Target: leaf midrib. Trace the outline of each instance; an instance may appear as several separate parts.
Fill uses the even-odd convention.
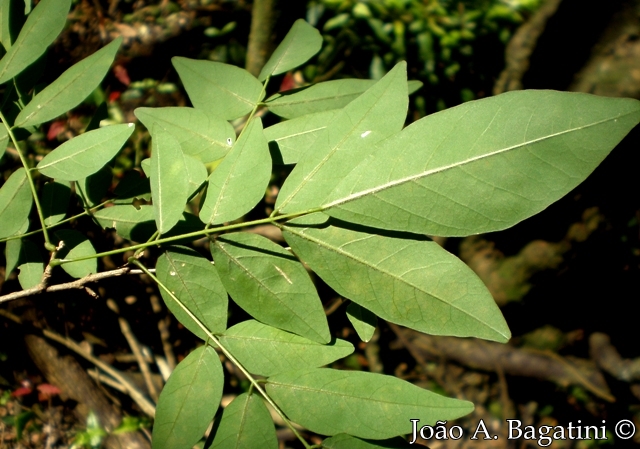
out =
[[[623,114],[598,121],[590,124],[572,128],[508,147],[473,157],[468,159],[432,169],[382,184],[378,186],[360,191],[321,206],[323,210],[329,209],[358,199],[368,195],[372,195],[390,188],[453,169],[467,165],[486,158],[506,153],[515,150],[566,134],[582,130],[608,122],[617,120],[623,117],[637,113],[634,111]]]
[[[428,292],[399,276],[377,267],[370,264],[365,260],[359,258],[339,248],[332,246],[328,243],[305,234],[293,231],[291,227],[283,227],[289,232],[337,254],[352,260],[364,266],[375,270],[384,275],[389,276],[401,282],[411,288],[421,292],[428,296],[433,298],[450,307],[459,311],[497,333],[499,335],[506,338],[507,336],[489,324],[479,319],[470,313],[451,303],[450,303],[436,295]],[[375,237],[374,235],[369,235],[359,240],[362,241]],[[347,243],[353,243],[353,241],[349,241]]]

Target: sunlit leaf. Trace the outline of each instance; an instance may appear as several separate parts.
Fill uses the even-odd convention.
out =
[[[282,41],[275,50],[261,71],[258,77],[259,81],[263,81],[269,76],[284,73],[303,64],[313,56],[320,51],[322,44],[322,37],[318,30],[310,25],[302,19],[298,19]]]
[[[327,345],[323,345],[308,339],[261,323],[253,320],[248,320],[240,323],[230,328],[219,337],[222,344],[231,351],[234,355],[249,372],[259,375],[270,376],[281,372],[299,369],[323,366],[353,353],[354,347],[349,342],[338,339]]]
[[[328,343],[331,337],[321,301],[312,282],[303,266],[289,253],[279,245],[259,235],[246,233],[235,233],[218,237],[211,246],[216,268],[226,289],[234,301],[248,313],[261,322],[295,333],[320,343]]]
[[[53,233],[58,241],[63,241],[64,245],[62,249],[58,251],[57,256],[60,259],[70,259],[88,257],[92,257],[85,260],[62,264],[62,268],[71,276],[75,278],[81,278],[93,273],[97,273],[97,258],[93,257],[96,253],[91,242],[86,236],[75,230],[60,230]]]
[[[13,235],[22,227],[30,212],[33,200],[26,172],[22,167],[11,174],[11,175],[0,189],[0,238],[8,237]]]
[[[97,172],[115,156],[134,131],[134,125],[130,123],[109,126],[82,134],[64,143],[48,154],[38,163],[37,168],[43,174],[49,177],[65,181],[76,181],[87,177]]]
[[[52,181],[47,183],[43,187],[41,205],[43,210],[43,214],[45,219],[45,225],[50,226],[59,222],[65,217],[71,195],[70,183],[63,181]]]
[[[354,165],[370,154],[373,144],[399,131],[405,123],[408,104],[406,81],[406,63],[402,62],[398,64],[384,77],[363,94],[336,114],[327,127],[326,133],[322,134],[305,153],[286,180],[278,196],[276,210],[283,213],[296,212],[315,208],[320,205],[338,183],[352,170]]]
[[[215,350],[209,346],[202,346],[191,353],[176,367],[163,389],[157,405],[152,437],[152,449],[191,449],[202,437],[217,411],[222,396],[224,377],[220,360]]]
[[[377,324],[377,318],[375,314],[353,302],[347,306],[346,314],[349,320],[352,324],[358,335],[362,341],[366,342],[370,341],[374,334]]]
[[[343,79],[322,82],[298,89],[279,93],[267,99],[265,103],[271,112],[284,118],[292,119],[310,114],[343,108],[375,84],[377,80]],[[421,87],[422,83],[415,81],[408,81],[407,86],[409,94]]]
[[[270,179],[272,166],[267,142],[264,135],[260,118],[256,118],[251,121],[230,152],[209,177],[205,200],[201,206],[200,217],[204,223],[217,224],[237,219],[251,210],[263,198]]]
[[[311,114],[290,120],[285,121],[269,127],[264,130],[265,137],[269,143],[274,163],[285,164],[295,164],[312,146],[316,139],[318,139],[321,133],[326,132],[327,125],[338,112],[336,109],[328,111]],[[275,144],[275,148],[271,146]]]
[[[403,233],[374,234],[372,229],[354,230],[328,224],[296,227],[295,220],[284,228],[284,236],[296,254],[338,293],[367,309],[383,319],[423,332],[436,335],[471,336],[503,342],[509,339],[511,333],[494,300],[484,284],[467,265],[432,241],[421,236]]]
[[[186,163],[184,155],[178,142],[173,136],[159,127],[154,127],[152,131],[152,151],[150,163],[150,178],[153,201],[154,215],[158,231],[163,234],[170,230],[179,220],[182,215],[189,193],[189,185],[186,173]]]
[[[185,155],[184,158],[186,171],[185,172],[188,182],[188,197],[191,197],[203,184],[207,179],[208,174],[205,165],[199,160],[193,157]]]
[[[586,94],[549,91],[519,91],[471,102],[425,117],[380,144],[375,152],[351,171],[337,186],[324,203],[327,213],[341,219],[381,228],[403,230],[434,235],[461,236],[504,229],[542,210],[567,193],[587,177],[612,149],[640,121],[640,104],[637,100],[599,97]]]
[[[42,55],[63,29],[71,4],[71,0],[42,0],[29,15],[15,42],[0,61],[0,84],[4,83],[17,75]]]
[[[16,118],[14,126],[25,127],[37,125],[57,117],[78,105],[96,89],[109,70],[123,38],[119,37],[106,46],[71,67],[53,82],[35,96],[25,107]]]
[[[278,449],[278,441],[271,416],[263,401],[259,395],[243,393],[234,399],[225,409],[211,445],[208,449]]]
[[[183,247],[173,247],[157,259],[156,274],[158,278],[207,328],[212,333],[222,333],[226,328],[228,299],[227,294],[217,273],[211,262],[191,249]],[[206,341],[208,337],[197,324],[164,290],[159,289],[168,308],[184,326],[200,338]]]
[[[437,420],[451,420],[465,415],[473,411],[473,403],[444,397],[418,387],[395,377],[367,372],[341,371],[323,368],[317,368],[283,373],[269,378],[266,388],[269,395],[291,420],[319,434],[330,435],[345,433],[362,438],[383,439],[409,433],[412,429],[411,419],[419,419],[423,425],[434,425]]]
[[[228,152],[235,141],[235,131],[228,121],[205,110],[183,107],[166,107],[164,108],[137,108],[134,112],[137,118],[149,129],[155,125],[163,128],[177,139],[185,155],[193,156],[203,162],[208,163],[223,158]]]
[[[194,107],[209,112],[227,120],[233,120],[249,113],[262,98],[262,84],[246,70],[230,65],[212,61],[194,60],[181,57],[173,57],[172,62],[185,88]]]

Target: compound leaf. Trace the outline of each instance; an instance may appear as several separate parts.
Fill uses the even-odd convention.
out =
[[[0,239],[11,236],[21,229],[31,210],[33,200],[26,172],[22,167],[11,174],[11,175],[0,189]]]
[[[220,360],[215,350],[209,346],[201,346],[186,357],[175,369],[161,392],[157,406],[152,436],[152,449],[189,449],[200,440],[213,418],[219,406],[223,391],[224,377]]]
[[[357,163],[371,153],[371,145],[401,130],[406,118],[408,100],[406,82],[406,62],[400,62],[388,74],[359,97],[336,114],[321,137],[315,141],[287,178],[281,190],[276,203],[276,210],[285,213],[311,209],[320,205],[340,180],[350,172]]]
[[[150,160],[150,180],[156,226],[160,234],[166,233],[180,220],[186,204],[189,192],[189,185],[185,158],[178,141],[161,127],[153,127],[152,132],[152,152]]]
[[[296,254],[329,285],[340,294],[388,321],[433,335],[472,336],[502,342],[507,342],[511,334],[499,309],[485,285],[467,265],[432,241],[418,235],[399,233],[388,235],[378,235],[326,224],[306,227],[298,227],[295,220],[284,227],[284,236]],[[305,217],[299,220],[311,220]]]
[[[234,301],[248,313],[262,322],[297,334],[320,343],[328,343],[331,339],[325,314],[320,299],[312,282],[303,266],[289,253],[279,245],[259,235],[246,233],[233,233],[217,238],[211,246],[216,268],[226,289]]]
[[[327,125],[331,120],[339,111],[335,110],[321,112],[310,114],[293,119],[285,121],[269,127],[264,130],[265,138],[270,142],[270,146],[274,163],[285,164],[295,164],[312,146],[316,139],[318,139],[321,133],[326,132]],[[275,148],[271,147],[275,144]]]
[[[74,230],[59,230],[54,234],[58,241],[64,241],[64,247],[58,251],[57,256],[60,259],[69,259],[94,256],[96,253],[89,239],[81,233]],[[97,272],[97,258],[91,258],[84,260],[62,264],[62,268],[71,276],[75,278],[81,278]]]
[[[155,126],[161,127],[177,139],[185,155],[192,156],[205,163],[209,163],[224,157],[231,148],[236,138],[234,129],[229,122],[205,110],[183,107],[146,108],[137,108],[134,112],[137,118],[149,129]]]
[[[263,198],[271,176],[272,165],[267,142],[264,136],[261,119],[257,118],[251,121],[232,149],[225,158],[209,177],[206,195],[200,211],[200,218],[204,223],[217,224],[237,219],[252,209]]]
[[[60,33],[64,27],[71,4],[71,0],[42,0],[29,15],[15,42],[0,61],[0,84],[4,83],[17,75],[41,56]]]
[[[382,228],[445,236],[461,236],[505,229],[542,210],[567,193],[587,177],[612,149],[640,120],[640,104],[637,100],[599,97],[587,94],[549,91],[518,91],[467,103],[423,118],[378,145],[378,149],[345,177],[329,196],[323,206],[328,214],[349,221]]]
[[[228,64],[210,61],[194,60],[181,57],[173,57],[172,62],[183,84],[194,107],[198,109],[202,109],[226,120],[233,120],[249,113],[262,98],[262,85],[255,77],[245,70]]]
[[[211,333],[219,333],[224,332],[226,328],[228,299],[227,293],[222,284],[217,272],[211,263],[194,250],[184,247],[172,247],[157,259],[156,274],[161,283],[165,285],[200,322],[204,324]],[[206,341],[208,337],[204,331],[197,324],[175,301],[164,289],[160,289],[161,294],[168,308],[184,326],[200,338]]]
[[[243,393],[234,399],[225,409],[213,441],[209,449],[252,449],[256,448],[273,449],[278,449],[278,441],[271,416],[262,399],[256,394]]]
[[[84,133],[64,143],[45,156],[37,165],[38,170],[46,176],[65,181],[77,181],[96,173],[114,157],[134,131],[134,125],[130,123],[109,126]]]
[[[264,376],[269,376],[286,371],[323,366],[353,353],[354,349],[353,345],[346,341],[338,339],[327,345],[323,345],[308,339],[261,323],[253,320],[248,320],[240,323],[228,329],[220,338],[221,343],[234,354],[234,355],[249,372]]]
[[[78,105],[96,89],[108,71],[123,40],[119,37],[103,48],[68,69],[58,78],[33,98],[18,115],[15,121],[15,126],[23,127],[34,126],[57,117]]]
[[[303,64],[313,56],[320,51],[323,39],[318,30],[310,25],[302,19],[297,19],[283,40],[275,50],[259,74],[258,81],[264,81],[268,76],[277,75],[286,72]]]
[[[444,397],[418,387],[395,377],[367,372],[343,371],[321,368],[310,369],[281,373],[268,379],[266,389],[268,394],[291,420],[319,434],[330,435],[345,433],[361,438],[382,439],[410,433],[412,426],[410,419],[418,419],[426,424],[434,425],[437,420],[451,420],[465,415],[473,411],[473,403]]]

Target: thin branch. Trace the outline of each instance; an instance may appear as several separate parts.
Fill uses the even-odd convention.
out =
[[[135,270],[128,267],[124,267],[118,269],[100,273],[92,274],[78,280],[61,284],[48,286],[47,284],[42,282],[38,285],[29,289],[16,292],[0,296],[0,304],[10,301],[47,292],[52,292],[75,289],[84,289],[87,284],[99,281],[108,278],[119,276],[126,274],[142,274],[142,270]],[[45,271],[45,276],[50,276],[51,268],[50,264]]]

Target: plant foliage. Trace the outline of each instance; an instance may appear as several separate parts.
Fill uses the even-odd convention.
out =
[[[109,180],[110,163],[134,131],[131,123],[91,128],[54,149],[33,167],[22,142],[36,126],[69,110],[99,86],[121,42],[116,41],[69,69],[45,89],[30,97],[16,93],[11,82],[39,57],[63,27],[70,0],[42,0],[32,11],[15,42],[2,31],[6,53],[0,61],[0,80],[5,86],[2,126],[24,166],[13,170],[0,189],[0,236],[6,243],[7,270],[20,269],[19,281],[24,290],[42,283],[44,260],[27,230],[41,231],[54,269],[59,266],[76,279],[97,272],[100,257],[137,249],[128,261],[156,280],[164,301],[179,321],[204,342],[178,365],[159,397],[153,432],[153,448],[190,448],[200,440],[218,410],[225,382],[220,356],[234,364],[250,380],[250,391],[237,397],[216,420],[209,447],[278,447],[274,428],[264,401],[268,402],[306,446],[310,447],[291,422],[328,437],[322,447],[400,447],[396,437],[410,432],[412,418],[430,424],[463,416],[473,409],[469,402],[440,396],[389,375],[344,371],[323,367],[354,352],[351,343],[334,338],[308,268],[350,302],[346,313],[364,342],[371,338],[378,318],[426,333],[509,341],[510,330],[485,286],[468,267],[425,235],[460,236],[504,229],[544,209],[584,180],[613,148],[640,120],[640,101],[604,98],[583,94],[542,91],[515,92],[470,103],[428,116],[404,128],[410,91],[404,62],[398,64],[378,81],[330,81],[263,99],[271,77],[299,67],[320,50],[320,34],[304,21],[297,21],[257,78],[242,69],[220,63],[174,58],[174,65],[195,108],[139,108],[135,114],[152,134],[151,158],[142,164],[148,177],[124,176],[114,190],[114,198],[84,213],[92,213],[97,224],[138,245],[97,254],[88,236],[67,227],[50,234],[48,229],[64,224],[72,186],[88,205],[105,172]],[[274,164],[295,164],[279,194],[273,214],[255,221],[241,221],[264,197]],[[257,234],[234,231],[265,222],[280,226],[290,249]],[[227,328],[228,297],[254,318]],[[153,273],[137,258],[141,251],[153,245],[163,248]],[[266,128],[254,113],[261,108],[292,119]],[[208,235],[213,260],[184,245]],[[248,115],[238,139],[229,121]],[[199,215],[184,211],[195,205]],[[38,220],[30,219],[34,203]],[[6,15],[9,2],[1,2]]]

